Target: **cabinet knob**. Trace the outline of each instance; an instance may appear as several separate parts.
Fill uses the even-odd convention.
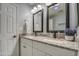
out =
[[[22,46],[25,48],[26,48],[26,46]]]

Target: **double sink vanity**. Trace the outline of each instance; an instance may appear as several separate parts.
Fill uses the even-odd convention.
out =
[[[48,6],[47,7],[47,19],[43,19],[45,18],[44,15],[46,11],[46,10],[43,9],[38,11],[39,12],[34,13],[33,16],[33,33],[39,33],[39,32],[43,33],[43,29],[46,30],[46,33],[53,33],[53,35],[51,35],[52,37],[36,35],[20,35],[20,55],[23,56],[77,56],[79,53],[78,54],[79,48],[79,43],[77,39],[76,38],[75,36],[75,41],[68,41],[64,39],[66,38],[57,38],[56,33],[64,33],[64,32],[66,28],[70,28],[70,16],[69,12],[70,14],[69,8],[70,10],[69,5],[71,4],[67,3],[59,3],[61,4],[57,3],[54,3]],[[45,26],[45,21],[43,25],[43,21],[47,20],[46,24]],[[62,34],[61,36],[63,37],[66,35]],[[60,36],[60,34],[58,35]]]
[[[76,40],[75,42],[67,41],[64,39],[60,39],[47,37],[41,36],[27,35],[21,35],[20,38],[21,36],[20,43],[20,55],[23,56],[77,56],[78,54],[79,46],[78,48],[78,43]]]

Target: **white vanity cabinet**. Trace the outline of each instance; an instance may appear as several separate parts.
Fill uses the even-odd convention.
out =
[[[30,55],[35,56],[73,56],[77,55],[77,51],[75,50],[70,49],[57,46],[48,44],[46,43],[41,42],[30,39],[27,39],[21,38],[21,55],[23,56],[24,55],[28,56],[28,55],[32,56]]]
[[[21,43],[21,56],[32,56],[32,47],[24,43]]]
[[[33,47],[34,47],[41,51],[45,53],[45,55],[52,56],[73,56],[77,54],[77,52],[76,51],[71,49],[63,48],[56,46],[44,43],[35,41],[33,41]]]
[[[32,50],[36,52],[36,54],[34,53],[32,53],[39,56],[44,56],[49,55],[44,51],[46,50],[45,47],[46,44],[35,41],[33,41],[33,49],[35,50]]]
[[[75,56],[77,52],[76,51],[71,49],[63,48],[56,46],[48,45],[47,43],[46,48],[47,53],[51,55],[52,56]]]

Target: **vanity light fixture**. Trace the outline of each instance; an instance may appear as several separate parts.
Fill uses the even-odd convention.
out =
[[[31,13],[35,13],[37,11],[37,7],[34,7],[31,11]]]
[[[37,5],[37,7],[34,7],[31,11],[31,13],[34,13],[40,10],[42,10],[42,6],[41,5]]]
[[[36,11],[37,11],[37,7],[32,8]]]

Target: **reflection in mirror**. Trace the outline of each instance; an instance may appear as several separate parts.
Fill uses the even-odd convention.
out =
[[[43,10],[39,10],[39,11],[33,14],[33,32],[43,32]]]
[[[47,19],[47,27],[48,31],[47,29],[48,32],[57,31],[61,30],[59,31],[64,30],[65,30],[66,26],[66,4],[64,3],[55,3],[53,4],[49,6],[48,5],[47,12],[47,16],[48,14]]]

